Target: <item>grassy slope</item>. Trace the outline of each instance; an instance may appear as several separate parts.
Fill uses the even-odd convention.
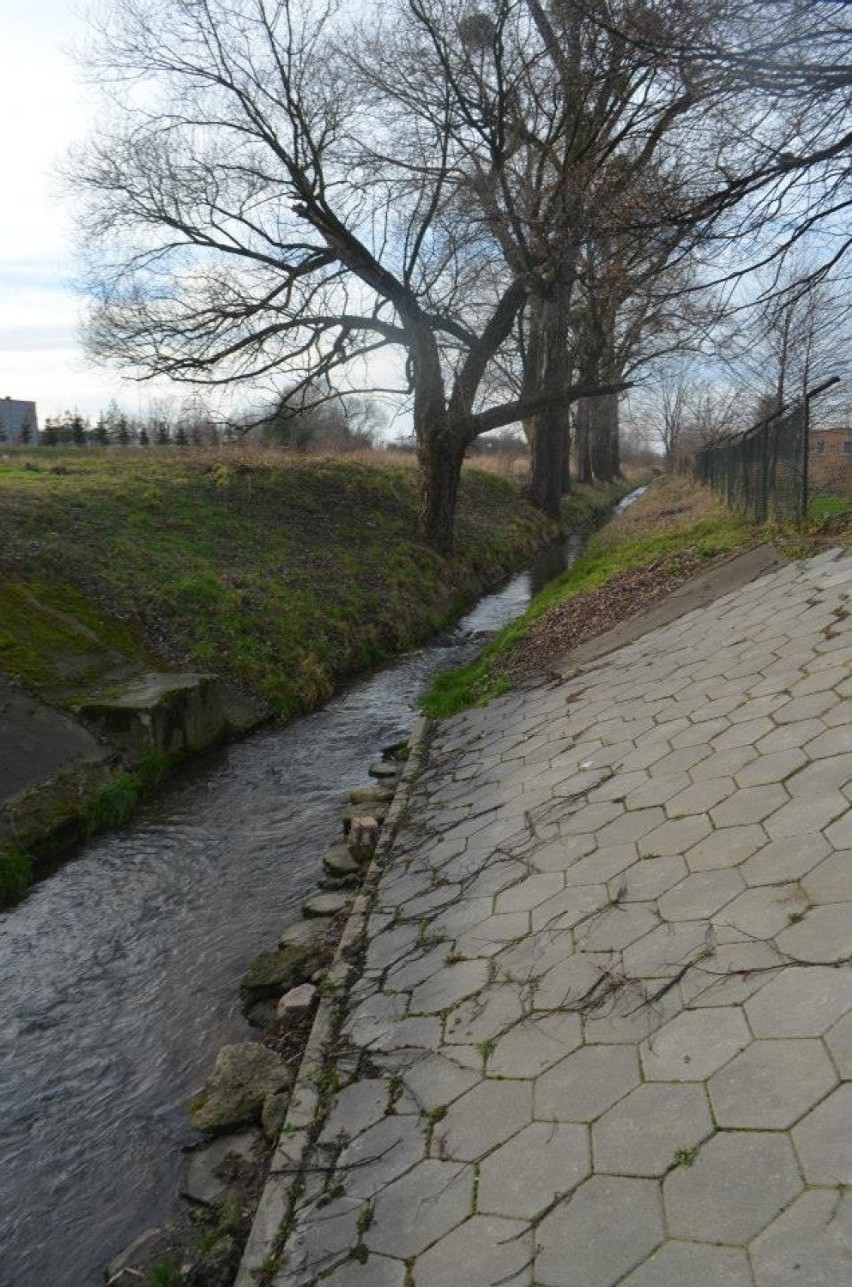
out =
[[[623,571],[645,566],[688,549],[708,559],[751,543],[757,534],[753,526],[727,509],[711,492],[684,478],[668,477],[656,479],[647,493],[627,511],[592,537],[583,555],[569,571],[546,587],[534,600],[526,614],[500,632],[477,661],[467,667],[437,676],[423,703],[427,714],[442,718],[472,705],[482,704],[510,686],[500,664],[520,644],[533,623],[557,603],[593,590]]]
[[[464,473],[459,514],[459,555],[448,563],[413,543],[410,537],[416,478],[409,467],[361,461],[194,454],[44,450],[11,453],[0,462],[0,666],[55,702],[68,702],[122,674],[166,661],[221,672],[260,695],[286,718],[327,698],[339,678],[409,645],[444,623],[465,601],[528,555],[551,531],[504,480],[474,470]]]

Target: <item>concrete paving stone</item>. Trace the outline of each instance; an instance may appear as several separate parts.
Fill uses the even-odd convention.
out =
[[[344,1034],[357,1045],[366,1045],[384,1034],[405,1016],[406,998],[399,996],[392,997],[375,991],[350,1013],[344,1025]]]
[[[747,1257],[743,1251],[691,1242],[678,1242],[669,1240],[633,1273],[622,1281],[624,1287],[753,1287],[753,1280]]]
[[[623,771],[631,771],[639,769],[649,769],[668,757],[670,753],[665,743],[661,744],[642,744],[623,758],[620,767]]]
[[[451,1105],[445,1117],[435,1125],[431,1147],[431,1156],[462,1161],[477,1161],[517,1133],[532,1120],[532,1082],[517,1080],[483,1080]]]
[[[762,786],[737,789],[724,801],[710,811],[710,816],[715,827],[740,826],[761,822],[779,809],[790,799],[782,784],[773,783]]]
[[[803,1119],[792,1131],[792,1137],[807,1182],[816,1185],[852,1185],[852,1082],[845,1082]]]
[[[567,810],[559,819],[560,833],[566,836],[575,834],[598,833],[609,823],[618,818],[624,813],[624,805],[615,801],[606,801],[590,805],[583,805]],[[609,843],[608,841],[602,842],[598,835],[598,843]]]
[[[445,1043],[452,1045],[475,1045],[482,1041],[493,1040],[524,1016],[524,1007],[518,986],[514,984],[491,984],[476,996],[464,1002],[448,1015],[445,1022]]]
[[[639,810],[627,811],[623,809],[619,817],[597,831],[597,840],[600,848],[633,843],[664,821],[665,816],[661,808],[653,807]]]
[[[481,1061],[478,1057],[476,1069],[467,1066],[459,1059],[466,1047],[456,1047],[443,1054],[436,1051],[420,1052],[418,1058],[400,1073],[405,1089],[421,1112],[428,1113],[437,1108],[452,1103],[481,1080]]]
[[[654,774],[669,776],[679,773],[686,772],[693,773],[698,764],[709,758],[714,753],[711,743],[701,743],[687,748],[671,751],[654,765]]]
[[[801,767],[807,764],[807,757],[801,749],[794,748],[764,755],[744,766],[736,775],[737,786],[748,787],[784,782]]]
[[[649,781],[647,772],[643,770],[635,770],[631,772],[617,772],[591,791],[589,795],[590,802],[607,801],[624,802],[628,795]]]
[[[715,752],[724,752],[736,749],[743,746],[754,745],[764,736],[771,732],[775,726],[769,717],[763,717],[734,724],[724,732],[716,735],[711,741]]]
[[[572,887],[599,883],[613,878],[639,860],[638,850],[634,844],[622,844],[598,849],[566,869],[565,874],[566,886]]]
[[[538,906],[531,912],[531,921],[533,932],[548,928],[569,929],[609,905],[610,897],[606,886],[601,884],[594,885],[572,886],[563,890]]]
[[[704,720],[704,702],[688,713],[692,722],[690,727],[686,728],[671,738],[671,745],[673,750],[685,749],[695,745],[705,744],[712,741],[715,736],[727,730],[730,726],[730,719],[726,717]]]
[[[488,962],[478,959],[464,961],[448,965],[414,988],[411,994],[410,1014],[438,1014],[480,991],[487,981],[489,972]]]
[[[371,1254],[362,1262],[353,1259],[345,1262],[330,1275],[322,1279],[323,1287],[404,1287],[406,1270],[403,1262],[383,1256]],[[275,1279],[273,1285],[277,1284],[279,1279]],[[287,1287],[293,1286],[288,1283]]]
[[[679,856],[669,856],[637,861],[609,882],[609,894],[621,903],[652,900],[657,898],[689,875],[685,860]]]
[[[852,699],[847,698],[836,701],[821,717],[824,723],[830,728],[843,728],[848,730],[852,724]]]
[[[745,766],[757,758],[758,752],[753,746],[748,745],[725,751],[714,751],[704,759],[689,768],[690,779],[696,782],[722,777],[733,777]]]
[[[825,829],[836,819],[849,810],[849,801],[838,791],[829,793],[823,792],[806,798],[798,797],[781,808],[764,822],[765,829],[772,839],[779,839],[789,836],[805,836]],[[795,778],[787,783],[791,787]]]
[[[678,1149],[692,1149],[714,1131],[704,1088],[700,1086],[660,1082],[641,1085],[600,1118],[591,1129],[595,1172],[635,1176],[660,1176],[670,1169]]]
[[[668,818],[678,818],[698,813],[705,813],[723,800],[736,789],[733,779],[721,777],[693,783],[666,803],[665,810]]]
[[[564,889],[564,881],[561,873],[554,873],[544,874],[538,873],[527,877],[498,894],[495,900],[495,912],[504,913],[528,911],[549,899],[558,892]]]
[[[568,1199],[556,1207],[539,1225],[536,1231],[535,1281],[545,1287],[610,1287],[646,1258],[666,1238],[658,1185],[654,1181],[607,1176],[592,1176]]]
[[[475,1215],[446,1236],[415,1260],[411,1280],[419,1287],[458,1287],[462,1281],[466,1287],[494,1287],[498,1283],[505,1287],[529,1287],[532,1281],[532,1235],[526,1222],[495,1216]]]
[[[806,911],[804,918],[778,935],[777,942],[779,949],[797,960],[818,963],[828,963],[848,960],[852,954],[852,901],[813,907]]]
[[[852,749],[852,728],[846,726],[826,728],[823,723],[820,731],[804,745],[804,751],[812,762],[827,757],[838,755],[849,754]]]
[[[817,1039],[776,1039],[756,1041],[710,1078],[708,1086],[717,1123],[722,1127],[782,1129],[791,1126],[826,1095],[836,1085],[837,1077],[821,1042]]]
[[[594,1120],[620,1100],[639,1084],[639,1063],[635,1050],[629,1046],[608,1046],[582,1047],[538,1078],[535,1083],[534,1116],[537,1121],[586,1123]]]
[[[784,931],[790,924],[791,916],[797,915],[807,904],[807,900],[800,886],[795,883],[781,885],[757,886],[749,889],[726,906],[717,918],[719,924],[733,926],[745,934],[760,939],[770,939]]]
[[[624,906],[617,905],[587,921],[575,931],[575,938],[579,947],[584,951],[593,952],[618,951],[642,937],[659,924],[659,919],[655,911],[645,904],[628,904]]]
[[[713,828],[709,819],[704,813],[666,822],[641,837],[638,842],[640,855],[644,857],[657,857],[671,855],[682,855],[710,834]]]
[[[852,1011],[831,1028],[825,1037],[826,1044],[841,1078],[845,1080],[852,1080]]]
[[[767,843],[767,834],[759,824],[750,824],[745,826],[738,826],[727,827],[712,833],[686,852],[685,859],[691,871],[695,872],[735,867],[743,863]]]
[[[823,757],[809,764],[787,780],[786,786],[792,797],[812,797],[816,795],[829,795],[840,791],[852,782],[852,753],[847,752],[827,757]]]
[[[497,981],[525,984],[531,980],[542,976],[554,966],[563,963],[573,953],[573,936],[570,931],[556,927],[549,927],[529,934],[522,940],[504,947],[496,963]]]
[[[409,991],[444,968],[447,949],[445,944],[440,944],[436,947],[412,948],[406,956],[387,970],[383,985],[383,992],[390,993]]]
[[[516,859],[497,855],[496,846],[491,851],[492,856],[477,876],[469,882],[464,891],[465,901],[483,897],[495,896],[528,875],[526,865]]]
[[[643,736],[642,741],[648,745],[664,742],[671,745],[670,739],[691,727],[689,719],[684,715],[672,719],[673,710],[671,704],[666,710],[658,708],[654,713],[655,728]]]
[[[504,1214],[534,1219],[551,1206],[557,1197],[568,1194],[587,1177],[591,1169],[588,1129],[580,1125],[534,1122],[481,1162],[476,1208],[483,1214]]]
[[[658,904],[659,913],[665,920],[675,921],[707,919],[734,899],[745,887],[742,878],[735,869],[718,869],[696,873],[687,877],[660,898]]]
[[[819,864],[830,851],[830,846],[823,836],[818,832],[812,835],[797,835],[774,840],[757,851],[740,867],[740,874],[749,886],[772,884],[800,880]]]
[[[830,1189],[806,1191],[754,1241],[751,1247],[751,1256],[757,1287],[839,1287],[852,1281],[852,1196]]]
[[[383,970],[406,954],[417,941],[419,930],[416,925],[401,925],[381,931],[370,938],[365,959],[365,971],[378,971]],[[371,933],[372,919],[367,934]]]
[[[370,1250],[405,1259],[418,1255],[469,1217],[473,1212],[474,1167],[451,1162],[426,1159],[419,1163],[404,1176],[391,1183],[376,1196],[371,1221],[362,1241]]]
[[[735,943],[715,945],[704,959],[698,960],[681,982],[681,994],[687,1008],[739,1005],[764,986],[773,975],[769,972],[784,967],[784,960],[774,947],[768,943],[744,941]]]
[[[565,958],[537,979],[532,996],[532,1005],[535,1012],[548,1012],[552,1010],[575,1010],[594,989],[600,987],[601,979],[607,977],[612,963],[611,953],[593,954],[581,953]]]
[[[743,723],[756,719],[770,716],[790,699],[783,693],[774,693],[755,698],[749,698],[744,701],[736,708],[729,713],[728,718],[731,724]],[[764,647],[761,645],[760,653],[764,654]]]
[[[598,845],[593,834],[582,834],[569,838],[559,838],[548,844],[535,848],[529,858],[530,865],[534,870],[545,873],[555,871],[564,872],[580,862],[583,858],[594,851]]]
[[[341,1153],[338,1159],[337,1170],[347,1195],[363,1201],[373,1197],[423,1158],[425,1145],[421,1123],[416,1115],[393,1115],[387,1117],[356,1137]]]
[[[783,725],[795,723],[818,718],[838,701],[833,693],[815,692],[805,696],[795,698],[787,703],[776,712],[773,717],[776,724]]]
[[[316,1282],[323,1273],[348,1260],[348,1254],[357,1241],[357,1221],[364,1203],[358,1197],[347,1195],[332,1200],[322,1207],[308,1205],[287,1241],[287,1287],[294,1281],[300,1287]]]
[[[813,903],[852,902],[852,850],[839,850],[813,867],[802,880],[802,886]]]
[[[457,938],[455,942],[455,951],[464,958],[490,957],[500,952],[508,943],[524,938],[530,931],[530,914],[525,912],[516,912],[490,916]]]
[[[641,1044],[640,1053],[645,1081],[701,1081],[710,1076],[748,1045],[752,1039],[740,1007],[721,1007],[683,1012],[675,1017],[650,1039]]]
[[[779,1132],[743,1131],[722,1131],[702,1145],[692,1165],[678,1167],[667,1176],[662,1185],[669,1232],[674,1238],[743,1246],[764,1229],[802,1190],[802,1180],[789,1137]]]
[[[549,1014],[535,1014],[519,1022],[499,1039],[487,1059],[487,1072],[489,1076],[512,1078],[535,1078],[582,1045],[582,1019],[575,1013],[553,1013]]]
[[[794,748],[804,748],[826,730],[824,723],[818,719],[812,718],[793,723],[788,723],[781,727],[776,727],[756,744],[756,749],[761,755],[765,755]],[[809,757],[814,758],[812,754],[808,751]]]
[[[381,1078],[370,1078],[354,1082],[342,1089],[336,1096],[333,1107],[325,1123],[321,1137],[324,1142],[339,1140],[342,1136],[351,1139],[383,1119],[387,1115],[389,1096],[387,1083]]]
[[[440,1042],[441,1032],[441,1021],[434,1017],[415,1017],[396,1021],[375,1033],[369,1041],[360,1043],[364,1048],[376,1053],[408,1048],[418,1048],[427,1049],[432,1048]]]
[[[655,995],[661,988],[638,980],[627,983],[614,998],[588,1012],[584,1020],[584,1035],[587,1045],[600,1044],[623,1044],[634,1045],[650,1037],[683,1009],[679,987],[669,987],[660,998]]]
[[[824,1033],[852,1008],[852,992],[848,969],[839,970],[828,967],[791,966],[773,978],[745,1004],[745,1012],[751,1027],[757,1037],[816,1037]]]
[[[698,921],[676,923],[668,922],[659,926],[641,939],[629,946],[623,953],[623,968],[626,977],[640,979],[653,979],[670,977],[679,971],[685,963],[709,949],[708,926]]]
[[[440,913],[430,918],[428,935],[452,940],[481,923],[491,915],[493,910],[493,898],[485,896],[466,897],[450,907],[441,909]],[[411,922],[420,935],[420,922]]]
[[[842,817],[824,829],[825,836],[834,849],[852,849],[852,809],[848,808]]]

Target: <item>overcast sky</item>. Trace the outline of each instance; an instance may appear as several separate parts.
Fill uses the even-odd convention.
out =
[[[0,81],[0,190],[0,395],[36,401],[41,425],[45,417],[74,407],[93,415],[112,397],[134,412],[148,397],[110,371],[93,367],[84,360],[77,332],[82,300],[72,289],[75,267],[68,205],[56,177],[56,166],[71,143],[85,136],[94,114],[91,89],[83,85],[69,49],[85,39],[84,6],[71,0],[0,0],[0,47],[4,63]]]

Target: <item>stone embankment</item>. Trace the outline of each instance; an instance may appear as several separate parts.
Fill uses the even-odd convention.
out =
[[[247,1019],[260,1033],[259,1039],[222,1048],[203,1089],[189,1107],[191,1124],[208,1139],[190,1153],[181,1190],[184,1201],[162,1228],[147,1230],[106,1266],[105,1281],[112,1287],[129,1287],[168,1271],[193,1287],[226,1287],[232,1283],[269,1169],[273,1148],[285,1125],[305,1047],[357,892],[372,860],[406,764],[407,746],[390,747],[370,769],[374,784],[354,789],[342,819],[342,834],[325,853],[320,890],[302,905],[302,920],[284,927],[276,946],[255,956],[241,982],[241,1003]]]
[[[850,1282],[852,1214],[852,555],[833,550],[760,576],[580,667],[570,655],[545,679],[442,723],[417,745],[377,853],[329,973],[239,1274],[236,1287],[718,1287],[838,1286]]]

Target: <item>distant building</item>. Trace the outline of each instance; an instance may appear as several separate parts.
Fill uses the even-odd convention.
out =
[[[846,427],[823,429],[812,427],[810,434],[810,459],[809,476],[813,486],[824,492],[832,492],[846,496],[852,496],[852,428]]]
[[[38,442],[38,422],[35,402],[16,400],[8,396],[0,399],[0,447],[23,445],[36,446]]]

